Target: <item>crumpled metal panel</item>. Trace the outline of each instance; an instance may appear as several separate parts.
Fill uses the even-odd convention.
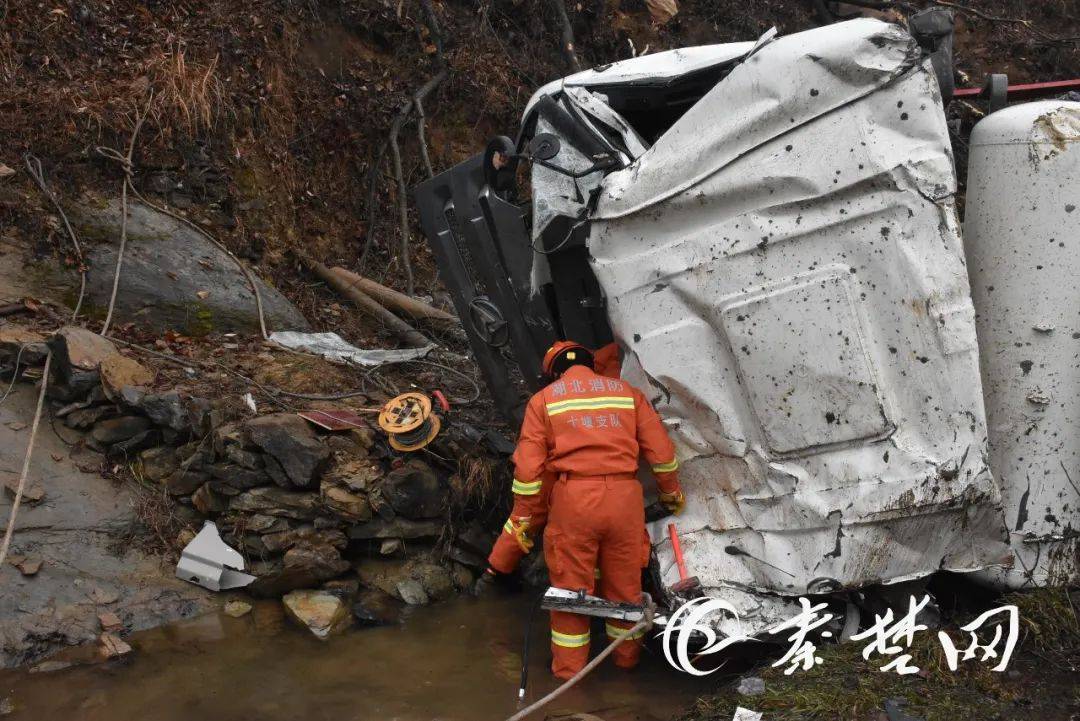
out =
[[[954,204],[955,178],[941,101],[930,64],[904,29],[872,20],[856,20],[774,40],[732,71],[630,167],[606,176],[588,241],[596,276],[607,295],[609,320],[626,353],[623,375],[648,393],[673,434],[689,504],[676,523],[691,572],[716,596],[733,587],[791,596],[917,578],[940,569],[967,570],[1010,561],[996,486],[987,466],[987,444],[971,301]],[[656,543],[665,584],[679,580],[666,539]],[[658,525],[651,537],[667,538]]]

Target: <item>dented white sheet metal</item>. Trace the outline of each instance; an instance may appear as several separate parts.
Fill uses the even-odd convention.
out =
[[[715,596],[739,588],[788,596],[917,578],[940,569],[969,570],[1009,561],[999,493],[987,465],[987,445],[973,314],[954,204],[955,180],[941,100],[930,65],[906,31],[878,21],[858,20],[777,39],[735,68],[629,167],[605,177],[589,240],[595,273],[607,296],[609,320],[626,353],[623,375],[649,393],[676,441],[689,504],[676,522],[689,568]],[[668,544],[656,544],[665,583],[678,580]],[[659,526],[651,529],[654,540],[666,537]]]

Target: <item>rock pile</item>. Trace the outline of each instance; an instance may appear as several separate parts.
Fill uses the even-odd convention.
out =
[[[418,458],[404,458],[388,449],[380,434],[368,428],[325,434],[292,412],[259,415],[178,389],[155,389],[153,372],[121,353],[113,343],[80,327],[65,327],[47,340],[55,358],[48,392],[55,415],[69,428],[85,432],[84,443],[117,463],[128,464],[144,483],[161,487],[175,502],[175,513],[190,525],[176,541],[181,548],[206,518],[216,521],[223,538],[246,557],[249,572],[258,578],[247,590],[260,597],[277,597],[300,589],[310,593],[291,596],[290,615],[300,618],[310,609],[335,611],[325,619],[303,621],[311,628],[329,633],[345,626],[327,593],[352,609],[361,623],[385,623],[401,602],[416,605],[446,598],[470,586],[493,536],[474,527],[450,548],[436,545],[445,530],[449,500],[448,476]],[[45,346],[23,348],[23,354],[44,357]],[[12,354],[16,346],[0,343],[0,356]]]

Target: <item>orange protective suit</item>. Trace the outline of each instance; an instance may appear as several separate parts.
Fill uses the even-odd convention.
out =
[[[527,518],[547,512],[544,551],[552,584],[558,588],[591,592],[613,601],[638,603],[641,595],[641,569],[648,564],[650,545],[644,522],[643,491],[636,478],[640,455],[651,465],[661,493],[679,492],[674,448],[659,418],[641,392],[626,382],[599,375],[586,366],[576,365],[529,400],[514,460],[515,509],[508,524]],[[553,674],[567,679],[583,667],[589,654],[589,617],[563,612],[551,612]],[[641,638],[621,644],[613,654],[617,665],[629,669],[639,662]],[[610,637],[634,624],[609,620],[606,628]]]
[[[542,483],[540,492],[537,498],[524,497],[519,493],[514,493],[515,505],[506,527],[496,540],[488,559],[488,565],[492,570],[505,574],[512,573],[526,554],[516,540],[512,530],[513,521],[525,517],[530,517],[530,533],[535,537],[541,533],[547,521],[550,492],[555,478],[551,473],[548,482]],[[594,365],[596,373],[617,380],[621,373],[621,364],[618,344],[612,342],[594,351]],[[599,573],[598,568],[593,575]]]

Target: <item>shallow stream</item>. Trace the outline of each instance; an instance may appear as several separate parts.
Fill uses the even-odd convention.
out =
[[[9,719],[127,721],[276,720],[499,721],[515,712],[524,622],[530,603],[523,595],[489,600],[463,598],[438,606],[415,609],[401,626],[354,629],[322,643],[284,617],[279,603],[264,602],[239,620],[218,613],[134,634],[127,639],[135,651],[123,660],[50,672],[0,671],[0,697],[10,697],[16,709]],[[640,668],[628,674],[607,663],[533,719],[579,711],[593,713],[608,721],[669,719],[692,702],[697,695],[723,682],[717,676],[699,680],[671,669],[660,655],[646,653]],[[556,686],[546,667],[549,661],[546,614],[534,622],[528,699],[536,699]]]

